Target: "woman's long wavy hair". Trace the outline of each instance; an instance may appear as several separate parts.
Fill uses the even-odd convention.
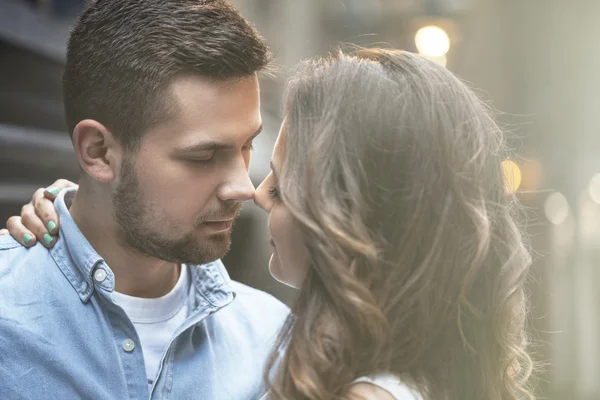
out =
[[[379,371],[395,373],[429,400],[476,400],[533,399],[527,385],[532,365],[526,350],[525,320],[527,309],[524,285],[531,259],[515,218],[516,202],[514,196],[506,193],[501,164],[506,155],[503,135],[484,104],[462,82],[441,66],[406,51],[366,49],[303,63],[289,84],[284,108],[288,130],[279,182],[281,197],[304,233],[311,264],[298,299],[274,349],[267,371],[275,399],[341,399],[353,379]]]

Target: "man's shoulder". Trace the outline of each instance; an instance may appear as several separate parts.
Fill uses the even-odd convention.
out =
[[[7,235],[0,235],[0,269],[4,269],[28,262],[38,261],[43,262],[52,260],[50,253],[43,245],[38,242],[33,246],[29,248],[22,245],[11,236]]]
[[[27,292],[34,290],[44,283],[47,284],[55,280],[51,276],[61,274],[58,268],[51,268],[55,263],[49,251],[44,246],[39,243],[30,248],[26,248],[9,235],[2,235],[0,238],[0,292],[5,291],[9,286],[14,293]],[[0,296],[0,301],[6,300],[7,296]]]
[[[0,235],[0,255],[4,251],[20,248],[24,249],[26,248],[22,245],[11,236],[9,235]]]
[[[289,312],[289,308],[282,302],[269,293],[263,291],[246,285],[240,282],[231,280],[230,284],[236,296],[236,300],[245,304],[249,307],[259,309],[264,311],[269,310],[275,310],[287,315]]]
[[[283,303],[270,294],[235,281],[231,281],[230,284],[232,289],[235,294],[235,299],[227,308],[234,314],[236,323],[244,326],[255,335],[268,338],[269,341],[279,332],[290,312],[289,308]]]
[[[29,249],[22,245],[11,236],[7,235],[2,235],[0,238],[0,276],[5,275],[15,269],[19,265],[28,259],[32,258],[32,252],[35,252],[35,246]]]

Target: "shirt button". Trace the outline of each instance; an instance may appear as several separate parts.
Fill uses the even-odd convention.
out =
[[[127,352],[131,352],[134,350],[135,346],[135,345],[134,341],[130,339],[127,339],[123,341],[122,345],[123,349]]]
[[[100,268],[95,271],[94,276],[95,281],[99,283],[103,282],[106,279],[107,275],[106,271],[105,270]]]

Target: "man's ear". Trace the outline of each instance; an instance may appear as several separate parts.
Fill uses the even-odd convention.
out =
[[[117,177],[122,157],[122,150],[121,146],[109,129],[97,121],[88,119],[79,122],[74,129],[73,134],[73,144],[81,167],[89,176],[98,181],[105,182],[111,182]]]

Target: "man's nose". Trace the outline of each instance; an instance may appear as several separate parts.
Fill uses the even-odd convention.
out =
[[[235,201],[242,202],[255,199],[255,188],[250,178],[248,171],[245,166],[242,168],[235,168],[237,169],[231,173],[229,181],[219,187],[218,197],[224,201]]]

